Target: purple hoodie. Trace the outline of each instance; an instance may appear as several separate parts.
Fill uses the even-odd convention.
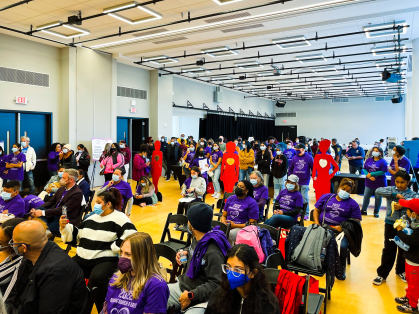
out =
[[[311,172],[313,168],[313,158],[305,152],[302,156],[298,155],[296,155],[291,159],[288,170],[288,175],[294,174],[295,175],[299,177],[299,185],[309,185],[310,180],[311,176]]]

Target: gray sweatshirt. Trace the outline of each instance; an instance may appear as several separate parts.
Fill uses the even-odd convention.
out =
[[[201,200],[203,195],[206,191],[206,182],[204,178],[202,177],[198,177],[195,179],[192,178],[189,189],[190,188],[195,188],[195,192],[193,192],[188,194],[189,193],[186,193],[187,188],[185,184],[182,185],[182,190],[181,194],[186,194],[191,197],[195,197],[195,193],[196,192],[197,195]]]

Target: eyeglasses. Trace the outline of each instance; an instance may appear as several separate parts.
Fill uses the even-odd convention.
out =
[[[245,270],[235,267],[233,268],[226,264],[223,264],[221,265],[223,273],[228,274],[230,272],[232,272],[233,276],[238,277],[242,274],[246,273],[245,272]]]
[[[12,238],[8,243],[8,246],[13,247],[19,247],[23,245],[25,245],[28,249],[29,250],[30,250],[30,246],[32,246],[26,243],[14,243]]]

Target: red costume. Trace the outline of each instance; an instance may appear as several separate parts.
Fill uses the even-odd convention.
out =
[[[314,158],[314,163],[312,172],[313,182],[313,186],[315,190],[316,200],[319,200],[320,197],[325,194],[330,193],[331,179],[339,169],[338,165],[332,156],[326,153],[330,147],[331,142],[326,139],[320,142],[319,147],[321,154],[316,154]],[[330,175],[329,172],[332,164],[334,169]]]
[[[155,193],[159,192],[158,191],[158,184],[160,176],[161,176],[162,170],[163,153],[160,151],[161,145],[160,141],[156,141],[154,145],[154,150],[152,154],[151,165],[151,171],[153,184],[155,187]]]
[[[235,152],[236,146],[234,142],[228,142],[226,145],[226,154],[225,152],[222,159],[221,172],[220,178],[222,182],[223,180],[224,190],[225,193],[232,193],[235,183],[238,182],[239,174],[239,156]]]

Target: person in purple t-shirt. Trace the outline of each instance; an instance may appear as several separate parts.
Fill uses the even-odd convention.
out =
[[[369,205],[371,196],[377,188],[383,187],[387,187],[387,179],[385,175],[388,165],[385,159],[383,159],[383,151],[381,147],[374,147],[371,155],[372,157],[367,159],[364,164],[363,174],[367,175],[366,176],[365,183],[365,188],[362,208],[361,213],[363,215],[367,215],[367,209]],[[374,218],[379,218],[379,210],[381,206],[382,198],[380,195],[375,194]]]
[[[7,155],[4,154],[3,146],[2,148],[0,145],[0,178],[4,180],[7,180],[7,177],[8,169],[6,169]],[[3,183],[5,183],[4,181]],[[0,187],[1,189],[1,185]]]
[[[20,191],[19,194],[22,198],[24,202],[25,206],[25,214],[30,212],[33,209],[40,207],[45,204],[44,200],[35,195],[34,195],[27,191]]]
[[[190,177],[190,171],[191,167],[189,166],[193,159],[195,155],[195,147],[193,143],[190,143],[188,148],[183,157],[184,162],[185,160],[185,166],[184,164],[183,168],[186,178]]]
[[[10,180],[3,186],[3,190],[1,194],[0,201],[0,213],[5,214],[12,214],[16,217],[22,218],[25,213],[25,204],[23,200],[19,194],[20,186],[19,181],[15,180]]]
[[[388,172],[392,175],[391,182],[391,186],[395,186],[395,178],[394,176],[396,172],[400,170],[405,171],[408,173],[410,172],[410,163],[409,159],[405,156],[404,155],[406,151],[406,150],[403,146],[399,145],[398,145],[393,148],[393,158],[388,169]]]
[[[224,207],[223,215],[220,220],[225,224],[231,224],[231,230],[229,236],[229,241],[231,245],[234,245],[238,231],[246,226],[246,222],[252,223],[256,223],[259,217],[259,208],[257,203],[254,199],[253,194],[254,187],[250,182],[246,180],[241,180],[237,185],[235,189],[234,188],[235,195],[230,196],[227,200]]]
[[[212,167],[208,170],[213,172],[214,176],[212,178],[215,193],[212,196],[217,199],[222,197],[221,196],[221,189],[219,181],[221,172],[221,164],[223,156],[223,153],[220,151],[219,146],[219,142],[215,142],[213,145],[213,150],[210,155],[210,159],[209,160]]]
[[[153,242],[149,234],[141,232],[137,232],[126,237],[120,247],[120,256],[118,264],[119,271],[113,275],[109,283],[108,289],[104,305],[104,311],[106,308],[106,313],[134,314],[153,313],[166,313],[167,309],[167,304],[170,292],[162,273],[157,259]]]
[[[283,151],[283,153],[286,157],[287,155],[288,160],[291,161],[293,157],[297,154],[296,150],[293,148],[291,140],[286,142],[287,146],[287,149]]]
[[[12,153],[7,156],[6,167],[8,170],[8,175],[7,180],[18,180],[21,186],[24,178],[24,163],[26,162],[26,158],[25,154],[21,153],[21,145],[18,143],[14,143],[12,149],[13,153]]]
[[[303,198],[299,190],[299,178],[295,175],[290,175],[286,182],[286,189],[281,190],[275,202],[275,206],[274,215],[269,219],[265,221],[265,224],[272,226],[276,228],[280,227],[285,228],[289,228],[296,224],[297,224],[298,216],[301,212],[303,208]]]
[[[269,197],[269,193],[268,189],[264,184],[264,180],[263,176],[261,172],[256,170],[251,173],[249,177],[250,181],[253,186],[254,190],[253,195],[255,200],[258,204],[259,210],[259,220],[264,221],[264,209]]]

